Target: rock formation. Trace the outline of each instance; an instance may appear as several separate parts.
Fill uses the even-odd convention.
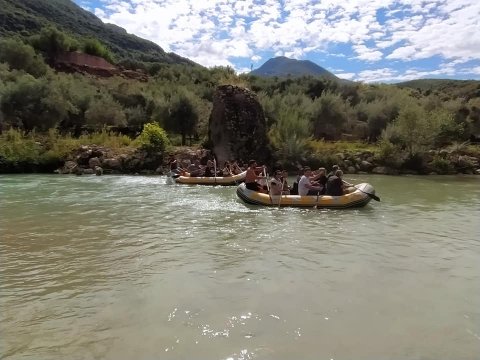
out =
[[[209,125],[209,139],[212,149],[220,164],[227,160],[237,159],[247,161],[252,158],[257,160],[260,164],[269,162],[271,158],[271,153],[267,135],[267,128],[263,110],[254,93],[246,89],[231,85],[223,85],[218,87],[214,95],[213,102],[213,107],[210,118]]]

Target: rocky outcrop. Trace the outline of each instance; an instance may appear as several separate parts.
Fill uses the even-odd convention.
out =
[[[117,153],[108,148],[94,145],[82,146],[69,155],[62,167],[55,172],[62,174],[72,174],[81,175],[94,174],[98,175],[109,174],[129,174],[136,173],[153,174],[163,163],[163,154],[152,154],[136,149],[125,149],[124,153]]]
[[[255,94],[247,89],[231,85],[224,85],[218,87],[214,95],[213,102],[213,106],[209,123],[209,143],[220,164],[227,160],[238,159],[246,161],[252,158],[256,159],[260,163],[266,163],[270,161],[271,155],[270,148],[267,136],[267,130],[265,118],[263,110]]]

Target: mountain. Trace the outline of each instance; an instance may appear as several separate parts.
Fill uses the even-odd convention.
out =
[[[321,76],[332,79],[339,80],[336,76],[327,70],[309,60],[297,60],[281,56],[270,59],[261,66],[261,67],[250,72],[250,75],[253,75],[261,77],[267,77],[274,76],[283,77],[290,76],[294,77],[307,76]]]
[[[44,27],[50,25],[75,36],[96,38],[108,47],[120,61],[128,59],[146,62],[177,63],[193,65],[197,64],[174,53],[167,53],[158,45],[152,42],[127,33],[125,29],[111,24],[106,24],[93,14],[83,9],[70,0],[0,0],[0,36],[9,36],[14,35],[29,36],[37,33]]]

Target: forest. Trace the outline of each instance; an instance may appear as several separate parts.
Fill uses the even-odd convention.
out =
[[[0,41],[0,161],[16,161],[27,155],[19,155],[22,141],[51,144],[40,146],[40,153],[49,152],[49,157],[61,157],[72,148],[66,148],[57,154],[52,149],[52,145],[68,138],[70,146],[78,146],[80,139],[99,134],[122,138],[118,146],[138,146],[135,141],[146,124],[155,123],[166,132],[165,146],[195,145],[200,146],[207,143],[208,125],[214,92],[218,85],[231,84],[245,87],[256,93],[265,113],[269,136],[277,161],[287,165],[336,152],[370,149],[386,165],[396,167],[413,166],[427,151],[449,147],[464,148],[474,155],[478,153],[478,146],[471,145],[480,133],[480,81],[435,80],[398,84],[368,84],[314,77],[258,77],[245,74],[237,75],[231,67],[205,68],[195,64],[182,63],[178,64],[119,60],[104,43],[93,37],[75,37],[48,25],[36,35],[3,37]],[[101,57],[123,68],[144,72],[148,77],[148,82],[116,76],[98,77],[57,71],[52,67],[57,53],[77,51]]]

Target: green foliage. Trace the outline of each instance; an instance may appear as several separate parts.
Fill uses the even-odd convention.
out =
[[[0,135],[0,157],[9,163],[14,164],[25,162],[36,164],[40,161],[40,152],[41,148],[35,139],[34,134],[28,134],[22,131],[13,129],[10,129]]]
[[[280,113],[277,123],[271,128],[269,135],[272,144],[276,150],[276,156],[280,163],[284,164],[284,165],[293,163],[305,157],[309,149],[308,144],[311,132],[309,122],[306,118],[301,116],[297,111],[291,109]]]
[[[181,91],[170,94],[170,96],[159,113],[159,116],[163,125],[167,131],[169,131],[180,134],[182,137],[182,145],[186,145],[186,136],[194,136],[198,119],[198,114],[190,97],[185,92]]]
[[[121,105],[116,101],[108,94],[103,94],[98,98],[94,99],[91,103],[88,110],[85,113],[86,123],[93,127],[97,128],[101,128],[106,125],[122,127],[126,126],[127,122],[126,116]]]
[[[115,63],[115,61],[113,55],[108,48],[95,38],[88,38],[83,41],[82,48],[83,52],[90,55],[101,57],[110,62],[111,63]]]
[[[9,38],[0,40],[0,63],[3,62],[7,63],[11,69],[23,70],[37,78],[46,74],[48,68],[41,57],[37,55],[32,47],[23,43],[20,39],[14,38]]]
[[[163,153],[169,145],[169,140],[166,133],[157,122],[145,124],[143,130],[136,140],[140,147],[148,152]]]
[[[340,95],[328,92],[324,92],[321,96],[313,101],[310,112],[310,117],[313,127],[313,134],[316,139],[326,138],[333,139],[337,138],[341,132],[342,127],[347,120],[348,103],[344,102]]]
[[[20,130],[10,129],[0,134],[0,161],[3,163],[2,168],[14,172],[28,172],[40,169],[48,169],[48,171],[52,171],[60,166],[61,162],[76,149],[83,145],[89,145],[94,144],[107,147],[114,151],[123,150],[134,145],[131,139],[126,136],[113,133],[104,128],[99,132],[83,135],[77,138],[73,137],[69,134],[60,134],[56,129],[50,129],[48,132],[41,134],[34,132],[27,133]]]
[[[11,125],[28,130],[37,129],[41,131],[45,131],[58,125],[67,116],[70,111],[74,111],[72,104],[64,98],[57,88],[50,87],[46,79],[36,79],[27,74],[19,77],[15,83],[8,84],[0,101],[0,108],[5,117],[5,121]]]
[[[394,168],[398,168],[404,163],[405,157],[399,146],[394,144],[388,140],[384,139],[379,142],[378,146],[378,150],[375,157],[378,162],[386,166]]]
[[[450,161],[437,155],[433,159],[429,165],[432,171],[436,172],[438,174],[449,174],[453,172],[454,168]]]
[[[78,47],[78,41],[77,41],[65,33],[59,30],[53,26],[43,27],[39,35],[34,35],[30,38],[30,42],[34,48],[44,53],[47,59],[51,62],[54,60],[55,56],[62,52],[75,51]]]

